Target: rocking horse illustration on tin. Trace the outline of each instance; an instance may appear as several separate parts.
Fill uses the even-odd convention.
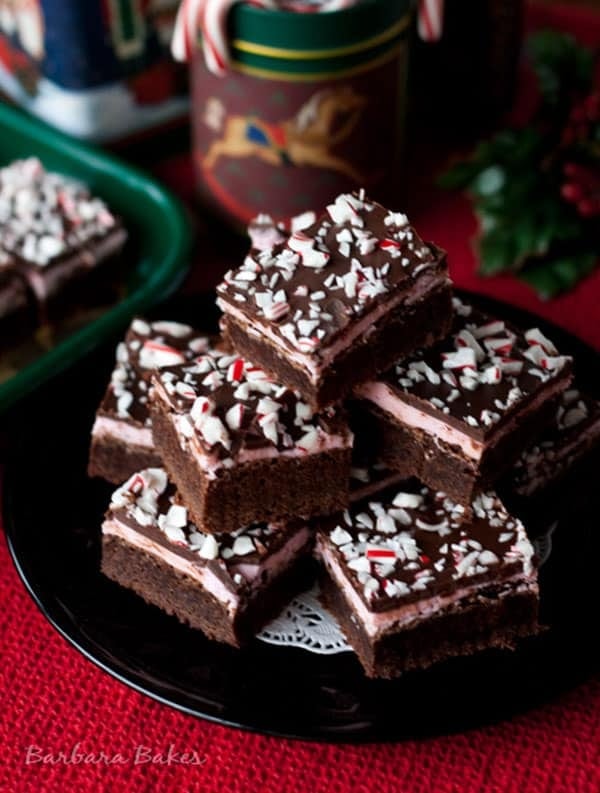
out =
[[[366,99],[355,92],[351,86],[345,85],[340,87],[323,89],[312,95],[293,117],[278,123],[266,122],[254,116],[232,115],[224,120],[222,136],[211,144],[202,162],[204,170],[213,170],[220,158],[239,158],[257,157],[273,165],[310,166],[336,171],[345,175],[356,183],[364,183],[365,178],[351,163],[333,153],[333,149],[340,143],[348,139],[355,128],[367,103]]]

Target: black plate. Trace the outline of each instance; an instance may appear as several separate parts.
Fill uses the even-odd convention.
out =
[[[5,523],[11,552],[20,575],[41,610],[62,635],[92,661],[126,684],[180,710],[218,722],[270,734],[324,740],[380,740],[427,736],[462,730],[506,718],[550,699],[594,673],[600,665],[588,619],[598,608],[597,564],[600,536],[592,518],[575,509],[555,528],[552,553],[541,571],[542,615],[548,630],[541,636],[523,642],[515,653],[491,652],[453,661],[394,681],[367,681],[352,653],[321,657],[299,649],[278,647],[256,642],[241,652],[213,643],[147,604],[99,574],[99,526],[112,488],[85,477],[88,442],[94,411],[112,367],[113,348],[108,346],[37,394],[10,421],[15,434],[5,487]],[[507,306],[476,298],[474,302],[502,317],[527,326],[537,325],[565,351],[575,354],[582,385],[599,395],[600,357],[576,339],[541,320]],[[160,313],[213,331],[216,319],[211,296],[164,305]]]

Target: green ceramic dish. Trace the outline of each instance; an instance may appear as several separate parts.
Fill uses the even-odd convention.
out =
[[[191,234],[183,209],[175,198],[148,176],[103,152],[81,143],[10,107],[0,104],[0,167],[17,158],[35,155],[49,168],[81,180],[106,201],[123,219],[132,239],[133,260],[124,272],[120,300],[102,310],[99,315],[63,338],[52,348],[42,353],[0,384],[0,413],[60,371],[65,369],[125,326],[131,316],[166,298],[180,284],[188,266]]]

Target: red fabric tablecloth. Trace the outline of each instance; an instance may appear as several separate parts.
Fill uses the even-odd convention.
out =
[[[408,793],[490,791],[496,793],[597,793],[600,789],[600,677],[546,706],[510,722],[460,735],[419,742],[355,746],[316,744],[269,738],[217,726],[176,712],[128,689],[89,663],[56,634],[35,607],[16,576],[3,540],[0,544],[0,629],[2,660],[0,667],[0,793],[32,791],[262,791],[272,793],[302,791]],[[475,227],[468,203],[454,196],[428,197],[427,206],[411,214],[423,237],[434,239],[448,250],[454,278],[459,285],[493,295],[541,313],[600,348],[600,271],[568,295],[544,305],[529,289],[506,277],[483,281],[474,276],[474,258],[468,241]],[[588,45],[600,42],[600,21],[592,12],[566,7],[533,9],[529,23],[574,30]],[[191,185],[189,164],[179,161],[166,165],[163,175],[183,192]],[[200,765],[180,763],[183,753],[197,752]],[[214,272],[195,277],[210,282]]]

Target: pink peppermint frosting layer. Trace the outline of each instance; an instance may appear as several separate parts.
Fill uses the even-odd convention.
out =
[[[381,381],[371,381],[357,387],[355,391],[357,396],[369,401],[393,417],[396,421],[409,427],[423,431],[447,445],[460,448],[464,455],[476,461],[480,460],[486,447],[494,445],[503,437],[515,430],[515,421],[510,421],[501,426],[483,441],[474,438],[466,432],[462,432],[445,421],[410,405],[400,398],[395,390]],[[547,387],[529,402],[525,410],[519,412],[521,417],[527,413],[536,411],[540,406],[565,388],[562,377]]]
[[[277,458],[298,458],[338,449],[352,448],[353,435],[349,433],[342,435],[334,435],[324,432],[321,428],[317,428],[318,437],[314,447],[308,452],[300,449],[296,446],[289,449],[279,450],[271,445],[257,448],[242,448],[235,457],[235,465]],[[181,448],[185,451],[189,450],[200,468],[209,478],[214,479],[222,469],[231,467],[233,463],[231,458],[220,459],[217,454],[208,454],[204,451],[195,435],[187,438],[189,424],[186,416],[176,416],[174,420],[179,435]]]
[[[290,348],[279,334],[272,330],[268,323],[248,327],[248,332],[258,336],[263,335],[279,349],[282,356],[310,374],[311,382],[317,384],[323,370],[329,366],[341,352],[349,348],[358,338],[366,337],[374,325],[384,316],[401,304],[410,305],[424,298],[449,281],[445,276],[426,273],[418,279],[417,283],[408,295],[404,292],[395,295],[389,300],[381,303],[359,320],[327,347],[319,350],[318,355],[305,354]],[[232,316],[243,325],[248,325],[248,319],[244,313],[222,298],[217,298],[217,304],[224,313]]]
[[[370,611],[346,577],[338,561],[321,539],[317,536],[317,554],[341,590],[344,597],[360,621],[365,631],[373,640],[388,632],[409,628],[411,624],[433,616],[437,613],[475,594],[480,590],[490,589],[490,582],[486,581],[474,585],[458,588],[451,595],[431,597],[379,613]],[[498,583],[510,585],[513,593],[529,592],[537,594],[538,590],[535,569],[528,573],[518,573],[504,579]]]
[[[225,606],[229,614],[233,617],[239,608],[241,600],[238,592],[227,587],[213,571],[205,564],[196,564],[177,553],[152,540],[116,519],[110,518],[104,522],[102,529],[104,535],[118,537],[139,550],[151,554],[176,570],[194,580],[208,593]],[[258,589],[279,575],[293,560],[298,553],[306,544],[310,536],[308,527],[303,527],[290,537],[289,541],[276,552],[267,557],[261,564],[241,563],[231,566],[230,575],[240,574],[251,585],[251,589]]]
[[[99,440],[114,440],[124,444],[146,448],[153,451],[154,447],[151,427],[138,427],[126,421],[122,421],[109,418],[102,416],[98,416],[94,423],[92,431],[92,438]]]

